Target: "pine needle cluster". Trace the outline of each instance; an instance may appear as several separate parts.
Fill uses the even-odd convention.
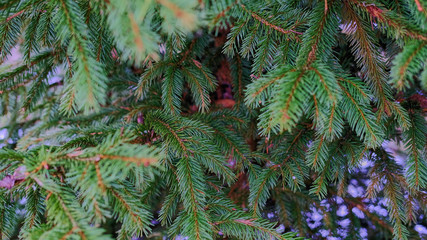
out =
[[[349,239],[421,239],[414,226],[426,225],[427,203],[427,128],[425,114],[427,107],[427,2],[423,0],[302,0],[107,0],[0,0],[0,139],[0,239],[154,239],[186,237],[192,240],[227,239],[293,239],[337,237]],[[340,224],[339,206],[353,210],[347,216],[351,225]],[[369,207],[382,205],[387,208],[387,215],[377,213]],[[321,216],[321,223],[315,226],[309,222],[315,212]],[[362,189],[362,193],[354,194],[353,188]],[[392,151],[393,143],[402,149]]]

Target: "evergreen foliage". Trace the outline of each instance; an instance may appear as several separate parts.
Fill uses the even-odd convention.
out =
[[[426,0],[302,0],[136,0],[0,0],[0,139],[0,239],[154,239],[186,237],[191,240],[222,239],[293,239],[337,237],[349,239],[422,239],[414,226],[426,225],[427,203],[427,129],[425,112],[427,108],[427,4]],[[339,205],[352,210],[347,216],[351,224],[340,226]],[[382,203],[388,209],[388,214],[378,214],[370,207]],[[322,222],[315,226],[309,223],[314,211],[321,216]],[[405,150],[390,152],[390,143],[394,143]],[[351,192],[355,185],[363,190],[362,195]]]

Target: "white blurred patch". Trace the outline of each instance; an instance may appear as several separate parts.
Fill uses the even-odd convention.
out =
[[[8,132],[6,128],[2,129],[0,131],[0,140],[2,140],[6,138],[8,134]]]
[[[347,206],[343,205],[341,205],[337,211],[337,215],[341,217],[343,217],[347,215],[348,213],[348,211]]]
[[[327,240],[342,240],[340,238],[336,237],[329,236],[328,235]]]
[[[338,223],[341,227],[345,228],[349,226],[351,222],[350,219],[343,219],[345,220],[338,221]]]
[[[362,238],[366,238],[368,235],[367,229],[365,228],[360,228],[359,233]]]
[[[280,224],[278,228],[277,227],[276,232],[281,233],[283,233],[285,230],[285,226],[282,224]]]
[[[362,197],[364,190],[364,188],[360,186],[356,186],[352,184],[349,185],[347,190],[349,194],[353,197]]]
[[[18,45],[11,49],[10,55],[8,55],[6,61],[3,63],[6,65],[13,65],[21,61],[22,59],[22,55],[20,51],[19,45]]]
[[[322,229],[318,232],[320,232],[321,236],[325,238],[330,234],[330,230]]]
[[[353,210],[352,211],[359,219],[363,219],[365,217],[363,212],[359,209],[355,207],[351,209]]]
[[[427,228],[424,226],[420,225],[416,225],[414,228],[416,232],[417,231],[419,234],[423,235],[427,235]]]

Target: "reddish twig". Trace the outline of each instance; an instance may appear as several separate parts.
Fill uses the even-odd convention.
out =
[[[23,10],[20,11],[10,16],[6,19],[6,22],[8,22],[12,19],[20,15],[25,11]]]
[[[257,20],[265,25],[274,29],[275,30],[285,34],[292,33],[290,32],[300,35],[304,34],[296,31],[291,29],[286,30],[278,26],[271,23],[264,19],[260,16],[256,14],[256,13],[249,10],[242,4],[239,5],[245,10],[245,11],[249,13]]]

